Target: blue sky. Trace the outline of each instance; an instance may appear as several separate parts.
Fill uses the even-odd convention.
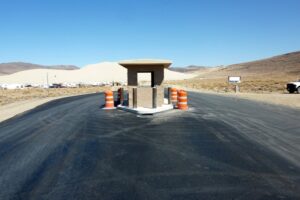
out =
[[[174,60],[173,66],[184,66],[192,64],[210,66],[225,65],[258,59],[289,52],[300,50],[300,0],[183,0],[30,0],[0,0],[0,62],[22,61],[48,65],[59,64],[72,64],[80,66],[103,61],[116,61],[124,59],[141,58],[162,58]]]

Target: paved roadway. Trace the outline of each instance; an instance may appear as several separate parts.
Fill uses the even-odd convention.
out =
[[[103,95],[99,94],[61,99],[46,104],[0,124],[0,199],[53,199],[58,200],[73,199],[195,199],[300,199],[300,110],[296,110],[238,99],[207,94],[190,93],[189,97],[191,110],[187,112],[173,111],[154,116],[141,117],[118,110],[108,111],[100,110],[99,105],[103,103]]]

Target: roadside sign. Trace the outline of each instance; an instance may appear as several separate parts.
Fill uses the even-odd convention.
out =
[[[240,83],[241,81],[241,77],[239,76],[228,76],[228,79],[229,83]]]

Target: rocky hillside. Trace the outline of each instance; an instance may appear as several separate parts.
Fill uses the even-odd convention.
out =
[[[185,73],[192,73],[201,71],[205,71],[209,68],[204,66],[191,65],[190,66],[184,67],[174,67],[168,68],[172,71],[180,72]]]
[[[262,76],[283,76],[281,75],[288,76],[300,76],[300,51],[297,52],[293,52],[265,59],[249,62],[231,65],[226,67],[223,67],[209,73],[203,74],[207,77],[216,76],[220,77],[221,76]]]
[[[241,76],[243,81],[239,84],[241,92],[260,93],[287,93],[286,87],[286,83],[300,79],[300,51],[285,54],[251,62],[236,64],[224,67],[213,68],[209,71],[203,72],[193,72],[198,76],[192,79],[172,82],[169,83],[172,84],[181,85],[190,88],[222,92],[233,92],[235,88],[233,84],[228,84],[228,76]]]

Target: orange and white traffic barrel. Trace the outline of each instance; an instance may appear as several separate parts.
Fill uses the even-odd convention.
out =
[[[172,103],[176,103],[177,101],[177,89],[175,88],[171,88],[171,101]]]
[[[188,108],[187,100],[188,102],[187,96],[187,92],[183,90],[179,90],[178,93],[178,100],[177,105],[178,109],[183,110],[187,110]]]
[[[114,107],[114,101],[113,92],[111,90],[107,90],[106,92],[105,90],[105,109],[113,109]]]

